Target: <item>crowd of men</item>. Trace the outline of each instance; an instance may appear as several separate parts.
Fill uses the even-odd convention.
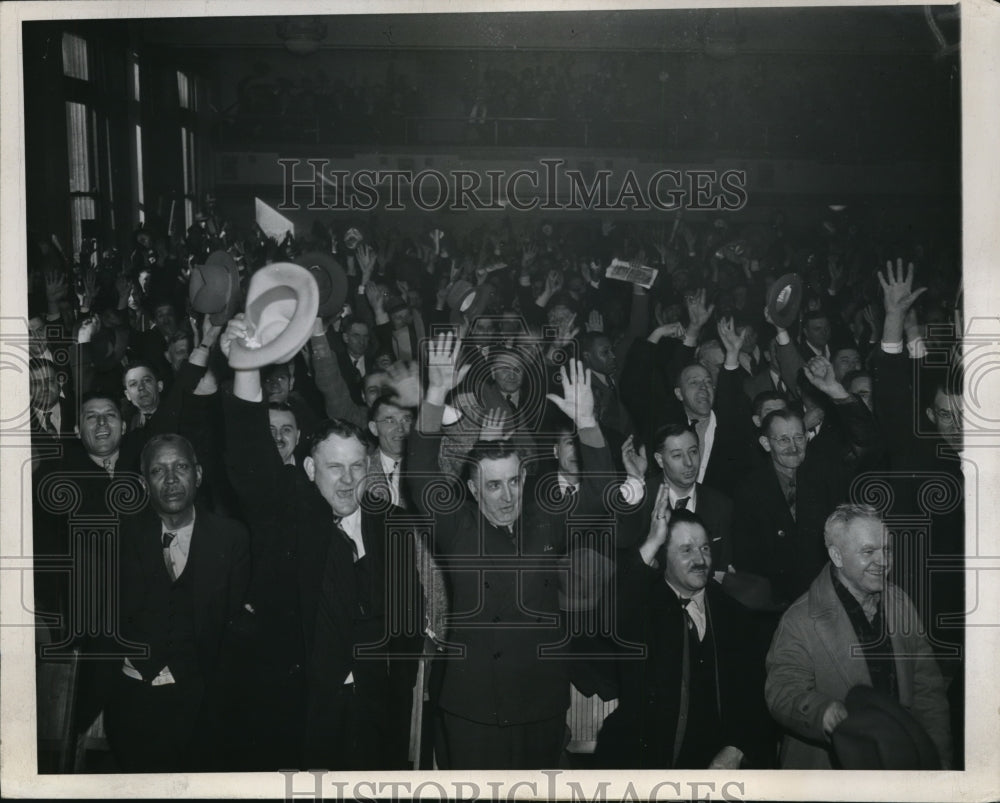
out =
[[[315,246],[337,255],[349,282],[345,309],[316,318],[308,342],[291,360],[250,370],[231,366],[233,346],[251,334],[241,309],[222,323],[187,306],[190,267],[228,242],[208,231],[204,214],[188,237],[189,261],[143,231],[123,270],[73,273],[50,252],[34,264],[29,327],[36,610],[40,617],[40,708],[62,682],[72,702],[66,732],[111,749],[78,757],[77,770],[136,772],[282,769],[525,769],[567,766],[655,768],[950,768],[962,766],[964,552],[961,379],[948,342],[927,329],[955,312],[955,265],[925,245],[887,261],[884,243],[856,223],[819,236],[792,233],[781,215],[745,235],[724,220],[668,227],[605,221],[586,234],[544,221],[484,236],[384,237],[372,230],[314,227],[315,242],[271,243],[256,262],[241,250],[243,283],[263,264]],[[606,701],[592,754],[582,766],[568,756],[570,697]],[[779,276],[793,271],[805,285],[797,320],[777,326],[764,298]],[[615,257],[660,271],[651,287],[608,279],[604,270]],[[73,675],[44,672],[54,644],[74,656]],[[102,537],[111,570],[87,560]]]

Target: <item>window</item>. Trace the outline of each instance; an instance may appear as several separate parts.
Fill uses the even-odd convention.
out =
[[[88,48],[86,40],[79,36],[69,33],[64,33],[62,40],[63,69],[65,76],[85,81],[89,80]]]

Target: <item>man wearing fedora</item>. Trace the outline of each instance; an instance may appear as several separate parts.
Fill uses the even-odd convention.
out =
[[[823,533],[829,560],[806,592],[784,613],[767,656],[766,700],[771,714],[785,731],[781,754],[781,767],[796,769],[829,769],[838,765],[831,743],[840,724],[850,719],[845,702],[853,686],[868,686],[897,702],[916,719],[936,747],[941,767],[948,769],[951,759],[949,712],[942,676],[909,597],[888,579],[892,564],[888,533],[876,509],[865,505],[841,504],[826,520]]]

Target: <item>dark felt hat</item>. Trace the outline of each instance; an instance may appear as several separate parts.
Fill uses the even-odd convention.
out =
[[[203,265],[194,266],[191,273],[188,290],[192,309],[197,312],[208,314],[213,325],[222,326],[234,315],[239,308],[241,301],[238,266],[234,258],[225,251],[219,250],[210,254]]]
[[[348,286],[346,274],[339,262],[331,255],[313,250],[294,259],[295,263],[303,266],[312,273],[316,281],[319,294],[319,306],[318,317],[327,318],[335,316],[339,314],[346,298]]]
[[[766,305],[772,321],[778,327],[787,329],[796,319],[802,299],[803,289],[801,278],[796,273],[788,273],[777,279],[768,292]]]
[[[941,761],[933,741],[918,721],[895,699],[869,686],[857,685],[849,691],[845,701],[848,717],[832,732],[832,741],[837,758],[844,769],[857,770],[941,770]]]

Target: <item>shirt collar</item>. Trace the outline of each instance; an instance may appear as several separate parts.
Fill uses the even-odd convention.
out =
[[[667,485],[668,499],[671,508],[674,508],[679,499],[687,497],[688,501],[687,509],[694,512],[697,500],[697,483],[691,487],[689,492],[683,495],[676,493],[673,488]]]
[[[161,535],[168,532],[174,533],[177,541],[183,551],[187,552],[187,546],[190,542],[196,519],[196,510],[192,509],[192,520],[186,525],[182,527],[174,529],[169,529],[164,522],[161,521]]]
[[[560,492],[565,492],[567,488],[579,489],[579,482],[575,483],[570,482],[564,474],[560,470],[557,474],[557,481]]]
[[[667,584],[679,600],[684,599],[690,599],[692,604],[694,604],[700,611],[704,612],[705,608],[705,589],[703,588],[691,596],[679,590],[667,580]]]

